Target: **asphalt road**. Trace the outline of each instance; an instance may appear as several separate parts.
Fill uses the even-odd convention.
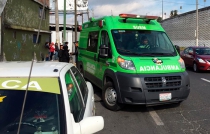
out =
[[[101,100],[101,90],[94,86],[96,102],[96,115],[100,115],[104,117],[105,125],[103,130],[96,134],[170,134],[210,134],[210,72],[204,72],[196,73],[189,69],[188,70],[191,82],[191,91],[189,96],[187,100],[183,101],[180,105],[176,104],[167,105],[161,106],[148,107],[142,106],[136,106],[126,105],[122,110],[115,112],[106,109],[103,104]]]

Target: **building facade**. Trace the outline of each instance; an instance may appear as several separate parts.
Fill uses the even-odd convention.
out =
[[[161,24],[172,41],[174,45],[178,45],[182,47],[193,46],[197,45],[196,44],[196,10],[188,12],[187,12],[172,18],[169,18],[162,21]],[[199,20],[198,27],[198,45],[201,46],[210,46],[210,6],[198,10],[198,22]]]
[[[45,42],[46,42],[50,41],[50,37],[51,33],[49,30],[49,0],[6,0],[6,2],[5,6],[2,11],[1,16],[1,49],[0,47],[1,54],[0,54],[2,57],[5,53],[6,59],[8,61],[27,61],[32,59],[35,52],[37,60],[41,60],[45,57],[48,52],[48,51],[44,46]],[[39,38],[36,37],[39,36]]]

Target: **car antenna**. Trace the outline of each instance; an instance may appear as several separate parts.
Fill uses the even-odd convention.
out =
[[[24,111],[26,101],[28,89],[29,84],[31,76],[32,68],[33,68],[33,64],[36,59],[36,55],[34,51],[34,56],[31,63],[31,66],[28,79],[27,85],[24,98],[21,112],[20,119],[19,121],[17,134],[21,133],[20,132],[21,124]],[[38,43],[40,30],[41,26],[41,22],[42,22],[45,9],[46,4],[46,0],[45,0],[45,4],[44,2],[43,5],[41,17],[39,25],[39,28],[36,41],[36,45]]]
[[[23,103],[21,113],[20,119],[19,123],[18,130],[17,134],[19,134],[22,120],[24,109],[27,96],[28,88],[31,76],[32,69],[34,61],[34,59],[32,59],[30,70],[28,80],[26,89]]]

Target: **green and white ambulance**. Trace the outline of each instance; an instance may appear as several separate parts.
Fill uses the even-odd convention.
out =
[[[72,64],[57,62],[34,62],[32,69],[30,69],[32,62],[0,62],[0,103],[1,107],[0,112],[0,133],[5,134],[26,134],[91,134],[103,129],[104,125],[103,117],[99,116],[95,116],[95,109],[93,88],[91,82],[86,82],[76,67]],[[29,77],[30,71],[31,71],[31,77]]]
[[[173,103],[179,103],[186,99],[190,92],[190,83],[188,74],[186,71],[184,62],[180,57],[177,51],[178,47],[174,46],[161,26],[156,20],[157,16],[143,16],[132,14],[121,14],[118,16],[108,16],[97,19],[90,19],[90,21],[83,24],[81,34],[80,32],[78,61],[77,66],[83,74],[83,76],[102,89],[102,97],[106,107],[111,110],[119,110],[123,104],[154,105]]]

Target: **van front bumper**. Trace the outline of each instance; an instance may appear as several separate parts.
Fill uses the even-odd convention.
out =
[[[186,99],[188,96],[190,92],[190,82],[189,77],[187,72],[180,73],[160,74],[129,74],[117,72],[116,74],[118,81],[120,96],[121,103],[130,104],[154,105],[155,105],[180,102]],[[167,93],[171,94],[169,98],[169,100],[163,101],[160,100],[160,95],[164,94],[162,93]]]

